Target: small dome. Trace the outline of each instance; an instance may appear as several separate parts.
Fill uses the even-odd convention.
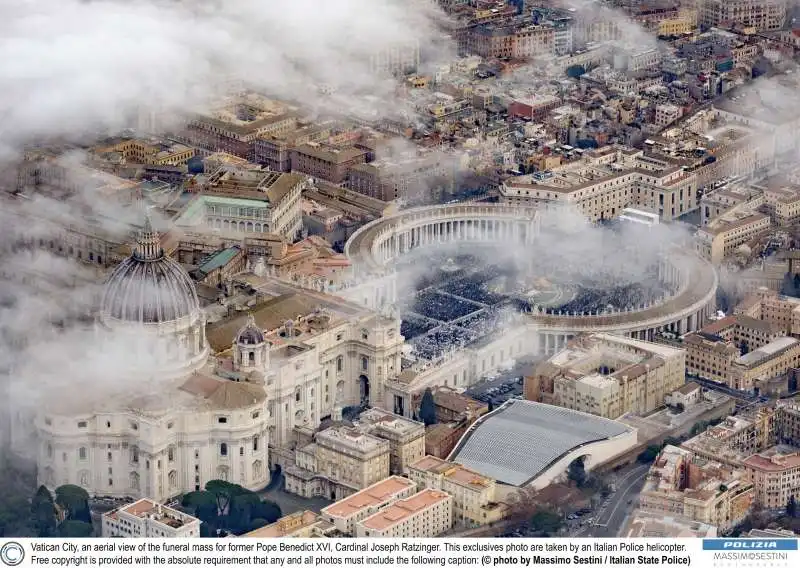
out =
[[[265,338],[263,332],[258,328],[252,315],[249,315],[247,324],[238,332],[236,342],[241,345],[257,345],[265,342]]]
[[[137,244],[132,255],[117,266],[106,283],[101,306],[102,313],[104,318],[136,323],[148,324],[172,322],[198,313],[200,308],[194,283],[186,271],[174,260],[166,256],[161,248],[159,235],[153,229],[148,215],[143,229],[138,236]]]

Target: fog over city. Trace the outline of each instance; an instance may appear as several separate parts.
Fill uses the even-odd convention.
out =
[[[394,0],[288,0],[223,2],[211,0],[0,0],[0,92],[0,167],[19,157],[22,146],[36,140],[69,139],[96,132],[113,132],[135,124],[137,114],[152,111],[174,116],[178,109],[202,109],[217,96],[242,84],[322,112],[372,109],[390,116],[399,109],[393,104],[396,81],[370,72],[369,57],[382,49],[419,41],[430,65],[453,56],[454,46],[442,38],[437,26],[445,18],[434,2]],[[79,318],[96,309],[101,289],[94,270],[43,251],[20,250],[7,253],[3,260],[11,273],[16,262],[48,277],[0,279],[0,368],[9,370],[9,404],[19,412],[38,408],[44,394],[67,392],[78,401],[90,392],[93,398],[111,399],[129,392],[158,392],[157,371],[164,361],[149,340],[103,333]],[[477,264],[522,268],[531,279],[550,277],[557,268],[560,280],[577,285],[589,275],[597,276],[594,282],[645,284],[662,247],[683,242],[687,234],[681,226],[658,225],[645,235],[640,227],[624,226],[615,231],[591,226],[578,212],[564,210],[546,213],[549,218],[534,246],[468,247]],[[34,196],[22,206],[23,218],[0,210],[0,221],[8,243],[18,237],[47,241],[62,224],[84,224],[88,212],[111,233],[123,236],[141,219],[141,209],[121,207],[102,197],[75,172],[77,192],[69,201]],[[400,266],[400,289],[408,293],[423,279],[442,269],[442,265],[419,262]],[[658,45],[656,40],[622,14],[617,14],[625,39],[638,47]],[[152,384],[132,384],[126,379],[131,369],[152,369]],[[606,10],[586,1],[570,0],[577,11]],[[456,257],[466,248],[443,246],[437,254]],[[412,148],[403,141],[391,147],[399,154]],[[61,159],[80,163],[84,156],[77,152]],[[45,282],[55,275],[65,284],[54,288]],[[797,100],[796,92],[776,95]],[[325,85],[329,94],[322,95],[317,87]],[[155,219],[156,226],[165,226],[165,220]]]
[[[434,4],[420,0],[338,0],[331,2],[292,0],[218,2],[213,0],[102,0],[87,2],[79,0],[0,0],[0,50],[4,55],[0,68],[2,143],[8,153],[19,143],[43,136],[76,136],[93,128],[100,130],[130,126],[132,117],[147,110],[169,113],[194,107],[200,109],[215,96],[242,82],[278,97],[337,110],[359,109],[372,101],[387,110],[396,83],[369,71],[369,56],[382,49],[418,41],[434,59],[439,45],[444,56],[450,48],[438,40],[435,24],[442,15]],[[315,90],[325,84],[334,94],[324,98]]]
[[[533,245],[526,245],[510,240],[494,240],[490,235],[484,243],[468,242],[439,243],[414,250],[396,263],[399,310],[404,320],[402,333],[414,347],[416,355],[424,359],[435,359],[471,342],[509,329],[524,322],[517,314],[539,310],[566,315],[587,315],[613,311],[637,310],[676,292],[661,281],[657,267],[662,256],[673,248],[687,245],[691,233],[681,224],[646,226],[623,222],[612,226],[593,225],[579,212],[570,208],[549,210],[544,216],[541,231]]]

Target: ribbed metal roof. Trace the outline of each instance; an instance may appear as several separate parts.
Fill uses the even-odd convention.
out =
[[[522,400],[513,400],[475,424],[461,440],[451,455],[452,460],[500,482],[516,486],[525,485],[537,477],[559,458],[582,445],[618,436],[633,431],[629,426],[611,420],[555,406]]]

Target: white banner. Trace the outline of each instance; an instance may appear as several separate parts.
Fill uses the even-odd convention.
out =
[[[564,565],[575,566],[686,566],[730,568],[741,567],[797,568],[800,564],[797,539],[431,539],[253,539],[243,538],[209,539],[0,539],[0,567],[53,566],[57,567],[112,566],[270,566],[278,567],[385,566],[523,567]]]

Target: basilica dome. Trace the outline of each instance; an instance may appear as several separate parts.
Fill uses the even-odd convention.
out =
[[[138,237],[133,254],[118,265],[106,283],[101,306],[103,320],[145,324],[160,324],[196,318],[200,308],[195,286],[188,274],[176,261],[165,255],[160,245],[159,235],[154,231],[148,217]]]

